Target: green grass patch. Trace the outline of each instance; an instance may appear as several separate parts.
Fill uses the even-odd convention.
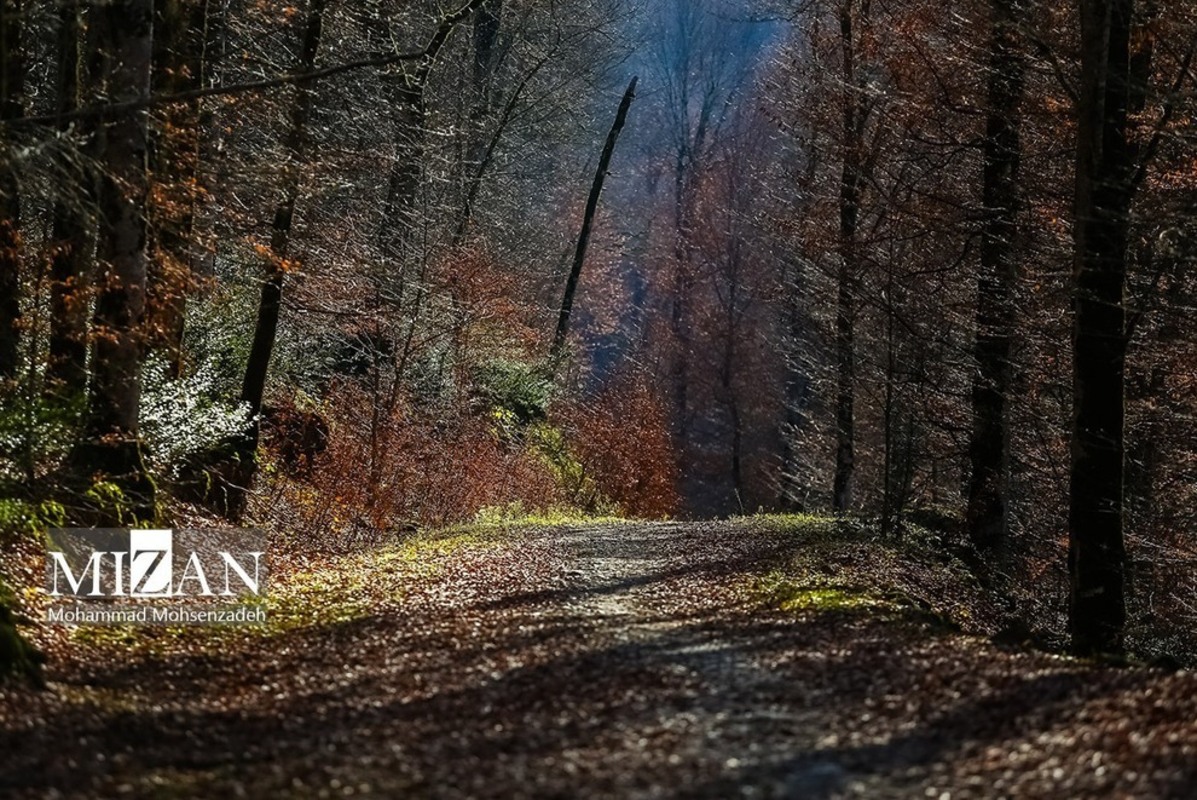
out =
[[[789,529],[828,532],[833,529],[838,520],[835,516],[826,514],[800,513],[763,513],[738,518],[750,524],[775,529]]]
[[[302,567],[272,569],[263,603],[268,620],[262,625],[209,626],[82,626],[72,629],[72,640],[99,648],[146,655],[159,655],[187,649],[214,649],[249,640],[273,637],[300,629],[328,627],[352,622],[399,607],[406,589],[415,581],[433,578],[460,552],[500,546],[504,540],[501,529],[476,526],[468,529],[423,532],[402,542],[379,549],[310,561]]]
[[[754,596],[764,604],[785,612],[820,612],[874,610],[897,611],[903,607],[890,598],[874,595],[857,587],[832,585],[809,582],[777,569],[754,580],[751,588]]]
[[[929,607],[924,603],[898,589],[871,590],[850,584],[835,583],[835,578],[794,573],[777,569],[755,579],[750,584],[750,594],[764,606],[795,615],[836,615],[857,618],[870,618],[895,624],[911,626],[922,631],[942,634],[959,632],[962,628],[956,620]]]
[[[744,518],[746,530],[784,535],[789,545],[770,571],[749,580],[749,595],[766,607],[797,614],[846,614],[914,625],[925,631],[947,632],[976,627],[974,611],[988,612],[987,600],[968,571],[940,548],[933,532],[910,524],[903,539],[881,538],[875,524],[855,515],[828,516],[801,514],[775,514]]]
[[[590,512],[570,507],[558,507],[543,509],[527,509],[520,500],[506,505],[486,507],[477,512],[472,522],[448,529],[452,533],[526,527],[547,527],[586,524],[611,524],[628,521],[616,515]]]
[[[864,519],[849,515],[841,515],[798,513],[773,513],[753,515],[739,518],[749,529],[786,533],[812,542],[832,540],[839,542],[852,539],[873,538],[876,532]]]

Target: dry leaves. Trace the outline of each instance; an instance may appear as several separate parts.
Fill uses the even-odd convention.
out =
[[[414,569],[396,557],[376,568],[369,558],[346,559],[323,568],[368,571],[368,576],[344,574],[346,585],[367,585],[368,613],[345,621],[232,640],[220,649],[166,651],[132,660],[85,661],[58,652],[51,666],[51,691],[0,694],[0,795],[7,797],[604,797],[1187,797],[1197,777],[1197,678],[1189,674],[1100,668],[1048,655],[1001,651],[979,637],[948,635],[919,617],[849,608],[772,612],[750,590],[754,577],[785,566],[797,551],[802,570],[818,563],[823,579],[860,581],[867,573],[867,552],[856,543],[813,545],[780,531],[742,523],[602,525],[514,532],[503,541],[440,551],[434,569]],[[927,591],[929,604],[953,580],[928,573],[897,582],[909,592]],[[885,570],[917,569],[898,558],[886,557]]]

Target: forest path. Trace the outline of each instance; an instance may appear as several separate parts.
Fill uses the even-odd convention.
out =
[[[1197,774],[1191,757],[1178,760],[1193,739],[1150,741],[1126,763],[1126,726],[1077,744],[1103,709],[1130,720],[1151,685],[1173,705],[1193,702],[1192,676],[1170,679],[1148,671],[1102,671],[1050,656],[1003,653],[976,639],[937,632],[922,623],[872,610],[786,614],[766,610],[748,589],[752,580],[782,562],[801,541],[736,523],[660,523],[534,529],[516,533],[496,545],[454,552],[436,574],[397,585],[395,605],[334,626],[305,628],[214,653],[186,654],[53,675],[50,693],[0,698],[0,797],[379,797],[774,797],[778,798],[1064,796],[1186,796]],[[1191,726],[1192,708],[1177,708],[1177,719]]]

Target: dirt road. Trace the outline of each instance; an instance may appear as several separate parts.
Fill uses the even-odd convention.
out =
[[[298,630],[219,653],[186,654],[51,675],[50,692],[0,696],[0,797],[562,797],[1189,797],[1197,781],[1197,690],[1192,675],[1095,669],[1053,656],[1004,653],[975,638],[946,634],[910,620],[869,613],[784,613],[767,611],[746,589],[752,577],[781,562],[793,539],[731,523],[610,525],[525,531],[506,544],[455,553],[435,576],[394,587],[395,603],[336,626]]]

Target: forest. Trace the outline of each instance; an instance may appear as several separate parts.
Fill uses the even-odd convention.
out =
[[[969,0],[949,5],[910,0],[2,0],[0,33],[0,797],[384,796],[1187,797],[1196,781],[1197,602],[1197,4],[1186,0]],[[53,530],[261,530],[269,543],[264,627],[55,624]],[[692,719],[678,709],[704,694],[719,702]],[[1058,741],[1046,742],[1052,708],[1067,718]],[[763,703],[785,675],[792,695]],[[825,676],[807,655],[844,667]],[[275,723],[294,733],[265,745]],[[59,751],[58,731],[82,731]]]

